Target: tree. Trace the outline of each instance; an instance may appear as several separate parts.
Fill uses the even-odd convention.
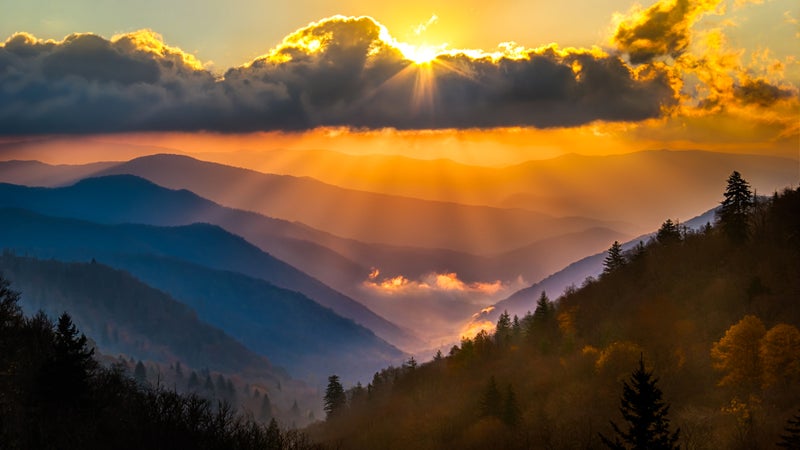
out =
[[[93,358],[94,350],[88,348],[86,336],[79,332],[68,313],[64,312],[60,315],[56,326],[54,338],[53,356],[43,369],[44,381],[47,385],[47,390],[51,391],[53,399],[67,403],[71,402],[79,398],[88,390],[90,378],[97,367],[97,363]]]
[[[777,444],[777,446],[789,449],[796,449],[800,448],[800,410],[798,413],[788,420],[784,429],[784,433],[780,435],[781,440]]]
[[[533,316],[533,323],[535,328],[542,328],[553,319],[555,309],[552,303],[549,299],[545,291],[542,291],[537,303]]]
[[[620,412],[628,425],[627,430],[623,431],[615,422],[611,421],[611,425],[616,435],[613,441],[600,433],[601,441],[611,449],[626,450],[666,450],[679,449],[677,442],[680,430],[671,433],[668,416],[669,405],[662,400],[662,392],[656,385],[658,379],[653,377],[653,373],[645,369],[644,359],[640,358],[638,368],[631,374],[630,383],[623,381],[623,394],[621,398]]]
[[[503,346],[509,343],[510,338],[511,334],[511,320],[510,316],[506,310],[499,317],[496,325],[495,334],[495,342],[499,345]]]
[[[555,315],[555,308],[553,304],[549,299],[545,291],[542,291],[537,303],[536,308],[532,316],[524,318],[525,332],[527,342],[531,345],[537,346],[542,353],[548,353],[557,333],[557,323]]]
[[[326,418],[329,419],[339,413],[346,405],[346,395],[337,375],[331,375],[328,379],[328,384],[324,398],[324,409],[326,413]]]
[[[262,401],[259,413],[261,421],[265,422],[269,422],[273,419],[272,406],[271,401],[268,394],[265,392],[262,398]]]
[[[626,263],[625,257],[623,256],[622,247],[618,241],[614,241],[614,242],[607,252],[608,253],[603,263],[604,268],[603,270],[603,274],[608,274],[613,272],[624,266]]]
[[[147,380],[147,376],[146,369],[142,361],[140,359],[136,365],[134,371],[134,377],[137,382],[141,384],[145,384]]]
[[[724,373],[719,385],[739,388],[749,392],[761,386],[760,342],[766,332],[763,322],[755,316],[747,315],[737,323],[731,326],[720,340],[713,344],[711,351],[711,355],[714,360],[714,367]]]
[[[779,323],[766,332],[760,343],[759,354],[762,365],[763,386],[768,387],[776,385],[783,387],[800,385],[800,330],[792,325]]]
[[[674,222],[670,219],[667,219],[661,226],[657,232],[656,237],[657,242],[663,245],[670,245],[681,241],[681,237],[679,225],[678,223]]]
[[[731,241],[738,243],[747,239],[748,231],[748,220],[753,204],[753,198],[748,182],[744,180],[738,172],[734,171],[729,177],[721,206],[717,214],[717,219],[723,231]]]
[[[510,383],[509,385],[508,383],[505,395],[503,399],[503,404],[501,420],[508,426],[513,427],[519,423],[520,417],[520,410],[516,400],[515,394]]]
[[[497,386],[494,376],[491,376],[482,394],[480,404],[480,413],[481,417],[495,417],[499,418],[502,417],[503,409],[503,401],[502,396]]]

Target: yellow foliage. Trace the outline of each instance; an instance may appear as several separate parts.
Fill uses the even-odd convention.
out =
[[[642,347],[635,343],[624,341],[617,341],[610,345],[601,352],[595,364],[596,369],[598,373],[611,375],[620,380],[625,379],[635,367],[643,352]]]
[[[768,387],[782,382],[791,385],[800,383],[800,330],[792,325],[784,324],[778,324],[770,329],[761,340],[759,351],[763,370],[763,386]]]
[[[557,319],[558,324],[559,328],[563,335],[572,335],[576,333],[576,314],[578,310],[578,306],[573,306],[558,314]]]
[[[711,351],[711,355],[714,360],[714,368],[725,373],[719,382],[720,386],[751,388],[760,385],[761,369],[759,349],[761,340],[767,331],[761,319],[751,315],[747,315],[737,323],[731,326],[720,340],[713,344]]]

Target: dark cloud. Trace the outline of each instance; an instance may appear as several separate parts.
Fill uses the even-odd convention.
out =
[[[429,65],[417,66],[407,59],[382,26],[368,18],[336,17],[312,24],[288,36],[276,49],[244,66],[230,69],[218,79],[191,56],[164,44],[159,35],[144,30],[108,40],[92,34],[74,34],[59,42],[38,40],[26,34],[13,35],[0,49],[0,134],[64,133],[157,130],[208,130],[230,132],[282,129],[299,130],[322,126],[345,126],[371,128],[392,127],[401,129],[518,126],[551,127],[581,125],[595,120],[636,121],[659,116],[663,108],[677,101],[666,74],[633,70],[618,57],[597,51],[563,51],[554,47],[528,51],[521,56],[454,53],[441,55]]]
[[[764,107],[767,107],[782,99],[789,98],[794,95],[792,91],[781,88],[761,79],[755,80],[748,80],[741,84],[734,86],[734,97],[741,103],[746,105],[753,104]]]
[[[635,64],[650,62],[654,59],[663,56],[679,57],[689,46],[691,33],[690,29],[700,16],[717,8],[722,0],[660,0],[647,9],[630,14],[618,27],[614,35],[614,42],[621,51],[628,54],[631,62]]]

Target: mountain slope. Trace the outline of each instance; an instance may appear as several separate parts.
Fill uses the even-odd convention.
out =
[[[275,260],[240,238],[214,226],[201,224],[169,228],[139,225],[101,225],[78,220],[49,217],[23,210],[0,208],[0,248],[10,248],[18,253],[67,260],[87,261],[93,258],[116,266],[128,258],[160,258],[164,260],[179,260],[212,269],[251,274],[252,278],[297,276],[296,271]],[[282,333],[278,342],[294,342],[292,336],[304,333],[317,340],[313,348],[320,349],[318,355],[328,353],[342,357],[345,366],[347,354],[356,360],[360,357],[373,366],[402,358],[402,353],[361,326],[340,317],[299,294],[264,283],[260,285],[249,279],[224,276],[213,291],[216,306],[231,309],[244,320],[262,322],[261,339]],[[146,274],[158,281],[162,276],[187,286],[197,286],[217,279],[214,274],[174,264],[158,263],[164,272],[144,268],[135,274],[147,280]],[[240,332],[256,333],[234,322],[216,322],[220,317],[212,307],[201,318],[218,326],[227,325],[226,331],[241,340]],[[225,289],[226,283],[234,286],[230,290],[247,288],[246,293],[261,292],[261,296],[238,299]],[[321,335],[316,330],[334,330],[351,339],[344,343],[336,341],[335,336]],[[271,302],[275,308],[254,307],[265,302]],[[304,353],[303,345],[286,350]],[[283,316],[275,315],[271,311],[290,311]],[[186,303],[199,300],[193,297],[180,300]],[[324,322],[316,323],[307,319],[312,316]],[[142,267],[131,263],[130,270]],[[250,347],[268,356],[262,349]],[[194,277],[209,277],[205,281]],[[257,310],[259,315],[249,316]],[[314,282],[306,277],[308,283]]]
[[[760,204],[748,213],[749,236],[744,242],[719,227],[684,234],[678,239],[650,243],[619,267],[520,322],[498,321],[493,333],[476,335],[427,363],[386,368],[375,375],[366,396],[358,385],[347,392],[353,400],[338,416],[308,430],[322,442],[343,449],[402,448],[604,448],[600,435],[615,437],[614,429],[637,430],[631,424],[656,423],[643,415],[659,408],[664,428],[679,429],[679,448],[726,449],[771,449],[787,433],[800,403],[800,276],[800,189],[793,189]],[[637,436],[656,434],[651,427]],[[649,373],[645,378],[637,367]]]
[[[581,259],[570,264],[563,269],[548,276],[542,280],[516,292],[507,298],[495,304],[491,309],[476,313],[473,317],[473,321],[488,321],[495,323],[502,311],[507,311],[512,315],[523,316],[526,312],[535,310],[537,300],[542,292],[546,292],[551,299],[556,299],[567,289],[577,287],[589,277],[596,278],[603,272],[603,262],[608,253],[604,251]],[[683,223],[689,230],[698,230],[709,223],[714,223],[716,208],[708,211]],[[655,231],[620,244],[624,250],[629,251],[640,242],[644,243],[655,236]],[[609,239],[607,247],[615,240]]]
[[[12,282],[14,289],[22,292],[21,305],[30,315],[41,309],[51,317],[56,317],[64,311],[68,311],[77,325],[97,343],[103,353],[115,355],[120,353],[138,359],[172,363],[177,360],[194,367],[244,375],[287,380],[284,370],[273,367],[265,357],[249,350],[226,333],[200,320],[193,310],[164,293],[144,284],[127,273],[98,263],[69,263],[18,256],[5,251],[0,257],[0,273]]]
[[[207,222],[221,226],[278,255],[311,267],[324,274],[341,275],[343,283],[357,284],[370,271],[324,247],[297,237],[313,235],[314,231],[298,225],[248,212],[224,208],[185,190],[175,191],[162,188],[138,177],[128,176],[113,176],[85,180],[68,187],[55,189],[39,188],[0,184],[0,206],[24,208],[47,215],[76,218],[101,223],[139,223],[166,226],[186,225],[198,222]],[[315,280],[291,266],[268,255],[260,255],[264,260],[259,267],[237,264],[236,258],[229,258],[230,265],[215,266],[223,269],[234,270],[264,279],[278,286],[301,292],[340,314],[366,326],[388,340],[403,346],[413,346],[418,343],[409,333],[377,315],[359,303]],[[208,262],[200,253],[192,261]],[[255,248],[247,248],[248,253],[254,253]],[[336,268],[326,270],[326,265]],[[239,247],[247,247],[236,241]]]

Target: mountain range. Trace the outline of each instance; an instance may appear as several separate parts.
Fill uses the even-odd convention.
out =
[[[299,293],[280,288],[264,281],[257,273],[278,277],[282,268],[287,276],[295,273],[242,239],[215,226],[204,224],[176,227],[161,227],[141,225],[103,225],[74,219],[51,217],[20,209],[5,208],[0,211],[0,248],[10,249],[18,254],[69,261],[96,261],[127,270],[141,280],[161,287],[183,303],[194,308],[200,318],[222,329],[260,354],[266,355],[295,373],[309,373],[311,368],[320,371],[337,371],[350,378],[367,376],[377,366],[403,358],[403,353],[353,321],[341,317]],[[241,275],[242,271],[249,272],[255,276]]]

